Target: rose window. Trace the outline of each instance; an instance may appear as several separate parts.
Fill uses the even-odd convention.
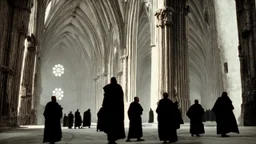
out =
[[[54,66],[53,69],[53,74],[57,77],[61,77],[64,73],[64,67],[62,65],[58,64]]]
[[[52,94],[55,96],[56,96],[57,100],[62,100],[63,96],[64,98],[64,93],[62,89],[60,88],[55,88],[55,91],[54,89]]]

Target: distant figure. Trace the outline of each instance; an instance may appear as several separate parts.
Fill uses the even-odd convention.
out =
[[[68,116],[67,118],[66,114],[64,114],[63,121],[63,127],[67,127],[68,125]]]
[[[232,132],[240,134],[239,133],[238,126],[236,120],[235,116],[234,116],[233,112],[234,106],[233,108],[232,102],[228,96],[227,92],[223,92],[221,97],[219,97],[215,103],[213,109],[211,109],[215,112],[217,125],[217,134],[221,134],[222,137],[230,137],[226,134]]]
[[[129,128],[128,137],[126,141],[127,142],[131,142],[131,140],[129,139],[136,138],[137,138],[138,143],[139,141],[143,141],[145,140],[140,138],[143,136],[142,125],[142,121],[141,116],[143,112],[143,109],[139,103],[139,99],[140,98],[136,97],[134,98],[134,102],[131,103],[129,108],[128,111],[128,115],[130,122]]]
[[[124,99],[122,87],[119,84],[118,85],[115,77],[112,77],[111,79],[111,83],[107,85],[103,88],[105,93],[104,94],[103,104],[104,116],[104,131],[107,135],[109,143],[110,144],[116,144],[115,140],[123,139],[125,138],[124,119]]]
[[[191,106],[187,112],[187,116],[189,117],[190,121],[190,130],[191,136],[194,136],[195,135],[199,137],[201,133],[202,134],[205,133],[204,128],[203,120],[204,110],[200,104],[199,104],[198,100],[195,100],[193,105]]]
[[[148,123],[153,123],[154,121],[154,113],[152,109],[150,107],[149,115],[149,119]]]
[[[91,123],[91,112],[89,108],[88,110],[84,112],[83,121],[83,127],[89,127],[90,129]]]
[[[164,93],[163,95],[163,99],[160,100],[156,111],[158,115],[157,120],[158,118],[158,129],[159,139],[165,143],[167,143],[167,141],[172,142],[176,142],[178,139],[176,130],[179,129],[180,125],[179,126],[180,120],[182,118],[179,118],[180,116],[179,110],[175,104],[167,97],[169,97],[168,93]]]
[[[80,130],[82,122],[81,116],[78,108],[77,111],[75,113],[75,128],[74,126],[75,130],[77,126]]]
[[[73,116],[72,111],[70,111],[70,113],[68,115],[68,128],[71,129],[72,129],[74,121],[74,114]]]
[[[182,118],[182,111],[180,107],[179,108],[179,104],[177,100],[174,104],[175,104],[179,111],[178,116],[179,114],[178,118],[179,118],[178,122],[178,126],[179,126],[181,125],[179,124],[184,124],[184,122]],[[179,128],[181,127],[177,127]]]
[[[104,122],[104,114],[103,107],[101,107],[97,114],[98,119],[97,124],[97,129],[95,130],[99,131],[103,131],[104,129],[104,124],[103,126]]]
[[[48,102],[46,105],[45,110],[43,114],[45,118],[45,122],[44,135],[43,142],[50,142],[50,144],[55,144],[53,143],[57,142],[61,141],[62,135],[61,124],[60,119],[61,119],[63,114],[62,113],[62,108],[56,101],[56,97],[54,96],[51,97],[51,102]]]

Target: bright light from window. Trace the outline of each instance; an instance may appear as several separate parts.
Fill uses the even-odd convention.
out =
[[[115,48],[114,46],[114,54],[116,54],[117,50],[116,46]]]
[[[64,67],[62,65],[58,64],[54,66],[53,69],[53,74],[57,77],[61,77],[64,73]]]
[[[55,96],[56,96],[57,100],[62,100],[64,96],[64,93],[62,89],[60,88],[55,88],[55,90],[53,90],[52,95]]]

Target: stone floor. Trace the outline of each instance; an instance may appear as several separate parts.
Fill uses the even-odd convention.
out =
[[[216,128],[213,126],[209,126],[205,127],[206,134],[199,138],[195,137],[191,137],[189,133],[188,134],[189,129],[188,125],[183,125],[180,130],[178,130],[179,142],[175,142],[178,144],[256,144],[256,127],[240,127],[240,135],[235,134],[231,134],[231,137],[227,138],[222,138],[216,135]],[[38,144],[42,143],[43,131],[43,126],[30,126],[28,127],[21,127],[21,128],[0,133],[0,144]],[[63,131],[63,140],[58,144],[107,144],[106,139],[106,135],[101,132],[96,132],[95,125],[93,125],[91,129],[71,129],[71,130],[64,128]],[[156,125],[144,125],[144,136],[145,142],[130,142],[136,144],[159,144],[163,143],[159,141],[158,138]],[[125,140],[119,140],[117,144],[122,144],[126,143]]]

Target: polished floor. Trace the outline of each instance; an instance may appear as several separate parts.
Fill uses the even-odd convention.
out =
[[[226,138],[222,138],[216,135],[216,128],[213,126],[209,126],[205,127],[206,133],[200,137],[191,137],[189,133],[189,129],[188,125],[183,125],[179,131],[178,129],[179,141],[175,144],[256,144],[256,127],[240,127],[240,134],[231,134],[231,137]],[[41,144],[43,136],[43,126],[30,126],[28,127],[23,127],[19,129],[12,130],[0,133],[0,144]],[[93,125],[91,129],[71,129],[71,130],[64,128],[63,131],[63,137],[62,141],[57,144],[107,144],[106,137],[105,133],[100,132],[96,132],[95,125]],[[141,143],[142,144],[159,144],[163,143],[159,141],[158,138],[156,125],[151,125],[145,124],[143,129],[144,131],[144,136],[145,142],[138,142],[134,141],[129,143],[137,144]],[[126,143],[125,140],[126,139],[117,141],[118,144],[122,144]]]

